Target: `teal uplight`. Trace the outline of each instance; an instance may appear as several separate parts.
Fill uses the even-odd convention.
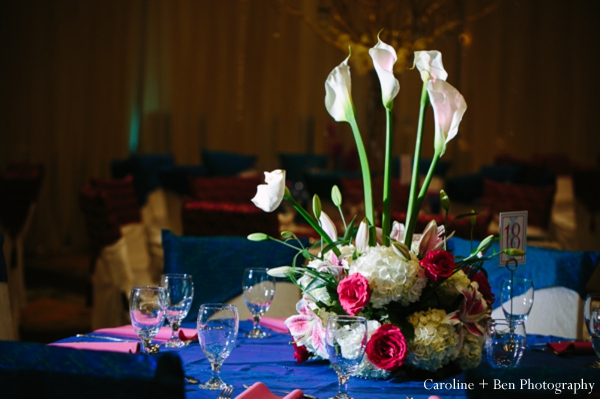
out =
[[[138,153],[137,152],[139,141],[140,119],[140,110],[138,105],[134,105],[132,112],[130,124],[129,139],[129,153],[132,154]]]

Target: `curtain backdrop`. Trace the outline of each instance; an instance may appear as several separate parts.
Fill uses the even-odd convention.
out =
[[[108,177],[110,160],[129,156],[131,131],[139,131],[137,150],[141,153],[173,153],[178,164],[201,164],[200,149],[224,150],[258,155],[258,171],[278,167],[278,152],[327,152],[333,138],[326,131],[332,122],[324,107],[324,82],[329,72],[347,56],[318,39],[300,20],[279,10],[274,0],[101,0],[23,0],[5,3],[0,18],[2,56],[0,62],[0,168],[13,161],[44,162],[46,169],[45,180],[27,242],[29,251],[64,251],[84,248],[87,243],[77,197],[79,188],[91,177]],[[594,96],[600,87],[595,75],[599,31],[595,25],[600,6],[594,0],[504,0],[494,12],[467,25],[462,31],[449,35],[431,47],[442,51],[450,82],[462,92],[468,105],[458,138],[450,144],[445,158],[453,162],[452,175],[474,171],[500,153],[510,152],[519,157],[562,152],[578,163],[594,163],[600,151]],[[421,84],[417,71],[409,70],[398,76],[402,89],[395,103],[395,154],[412,153]],[[380,169],[383,132],[371,131],[367,123],[371,77],[353,75],[353,97],[359,120],[371,154],[372,170]],[[344,124],[333,124],[347,150],[353,146],[350,130]],[[423,155],[432,155],[432,115],[428,115]],[[317,0],[301,2],[305,12],[316,13]],[[476,0],[464,1],[466,12],[479,6]]]

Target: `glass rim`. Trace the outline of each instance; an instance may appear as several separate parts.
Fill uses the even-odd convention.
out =
[[[164,287],[158,286],[134,286],[130,289],[133,291],[134,290],[148,289],[156,291],[156,290],[161,291],[161,290],[164,291],[165,289]]]
[[[176,277],[193,277],[193,275],[188,273],[162,273],[160,277],[167,276],[167,277],[171,276]]]
[[[206,303],[200,304],[200,307],[213,308],[219,307],[226,308],[236,308],[237,310],[237,306],[232,304],[224,303],[218,303],[214,302],[216,303]]]

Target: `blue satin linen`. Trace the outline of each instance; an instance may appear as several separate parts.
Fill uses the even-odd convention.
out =
[[[472,370],[450,373],[441,379],[432,373],[412,374],[386,380],[370,380],[352,377],[349,383],[350,394],[356,399],[366,399],[377,398],[386,399],[411,397],[415,399],[436,395],[445,398],[491,397],[501,395],[508,397],[534,396],[542,392],[535,390],[521,390],[505,391],[495,390],[489,385],[483,387],[478,385],[484,379],[489,383],[495,378],[501,381],[511,382],[521,378],[550,383],[568,382],[579,376],[577,381],[582,379],[586,382],[597,382],[597,370],[584,368],[596,358],[592,355],[576,356],[568,358],[560,357],[548,352],[538,352],[527,349],[520,365],[517,369],[500,371],[487,365],[485,355],[480,366]],[[245,338],[244,334],[253,327],[250,321],[242,321],[235,348],[221,366],[221,378],[235,387],[234,397],[244,391],[244,384],[249,386],[258,381],[262,382],[278,394],[280,390],[288,392],[298,388],[320,399],[330,398],[337,393],[337,376],[327,361],[309,361],[298,364],[293,357],[294,352],[290,335],[273,331],[271,337],[260,340]],[[210,365],[196,341],[181,349],[161,348],[160,353],[176,354],[182,359],[184,374],[204,382],[211,377]],[[216,399],[218,392],[198,389],[197,384],[185,383],[185,399]],[[547,336],[527,335],[528,345],[558,341],[562,338]],[[450,388],[461,383],[473,383],[473,389]],[[73,337],[60,342],[71,342],[76,340],[97,341],[97,339]],[[432,389],[434,383],[450,384],[439,390]],[[182,327],[195,328],[196,323],[184,322]],[[154,359],[155,355],[139,355]],[[543,392],[547,397],[554,392]]]
[[[529,245],[526,249],[526,263],[518,266],[515,272],[515,277],[527,278],[533,280],[535,290],[559,286],[575,290],[583,299],[586,294],[585,286],[600,261],[600,252],[586,251],[570,251],[545,248]],[[487,272],[492,292],[496,294],[495,301],[493,307],[497,308],[501,305],[499,295],[502,280],[510,277],[511,273],[504,265],[500,265],[498,256],[484,262],[483,267]],[[448,242],[447,248],[455,255],[468,256],[471,251],[471,244],[469,240],[453,237]],[[499,243],[495,242],[487,253],[499,252]],[[481,241],[473,241],[472,249],[477,247]]]
[[[298,251],[278,242],[273,241],[253,242],[244,237],[230,236],[212,237],[178,236],[167,230],[162,230],[162,240],[164,252],[164,273],[185,273],[193,275],[194,287],[194,297],[190,311],[184,321],[195,321],[201,304],[209,302],[224,302],[242,294],[242,281],[244,269],[252,267],[272,268],[282,266],[291,266]],[[302,262],[304,258],[298,256],[298,262]],[[291,241],[292,245],[298,244]],[[304,240],[304,246],[308,241]]]
[[[0,398],[58,398],[62,399],[75,398],[107,399],[112,398],[184,398],[183,370],[180,357],[173,353],[164,353],[157,356],[138,355],[108,352],[78,350],[69,348],[56,347],[33,343],[0,341]]]

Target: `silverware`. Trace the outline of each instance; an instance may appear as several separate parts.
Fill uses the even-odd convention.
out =
[[[112,337],[100,335],[92,334],[77,334],[76,337],[81,338],[87,338],[100,339],[117,342],[133,342],[132,340],[119,338]]]
[[[195,378],[190,376],[184,375],[184,379],[189,383],[194,384],[199,384],[199,380],[195,379]]]
[[[233,386],[229,386],[231,385],[227,386],[221,391],[221,392],[218,398],[219,399],[231,399],[233,391]]]
[[[286,395],[290,393],[292,393],[288,391],[275,389],[273,390],[269,388],[270,391],[274,393],[277,393]],[[308,399],[317,399],[316,396],[311,395],[303,393],[303,398]],[[246,384],[243,384],[243,387],[247,389],[251,387],[250,386]]]

